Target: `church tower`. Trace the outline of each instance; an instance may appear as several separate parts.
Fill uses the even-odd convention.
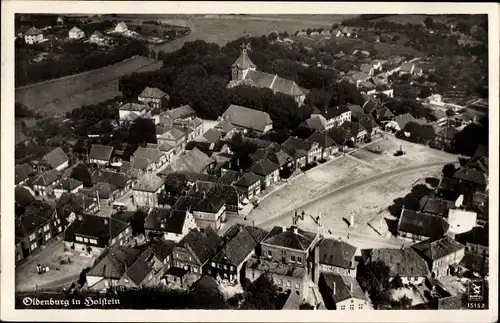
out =
[[[231,65],[232,71],[232,80],[236,80],[239,81],[244,80],[249,70],[256,70],[256,65],[249,59],[248,52],[249,44],[243,44],[239,47],[241,48],[241,53],[238,59]]]

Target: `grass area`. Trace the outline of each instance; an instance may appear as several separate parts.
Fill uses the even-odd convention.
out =
[[[118,81],[121,76],[135,72],[157,70],[162,66],[162,62],[154,59],[140,56],[136,56],[113,65],[77,75],[40,83],[25,87],[19,88],[15,90],[15,100],[23,103],[30,108],[36,111],[40,110],[50,115],[67,112],[85,105],[95,104],[115,97],[119,95],[118,86]]]

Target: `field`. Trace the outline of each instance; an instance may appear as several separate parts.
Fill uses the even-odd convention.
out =
[[[162,66],[162,62],[157,60],[140,56],[137,56],[113,65],[77,75],[67,77],[19,88],[15,90],[15,100],[23,103],[33,110],[37,111],[41,110],[50,115],[65,113],[81,106],[93,104],[113,98],[121,94],[118,90],[118,81],[121,76],[136,72],[157,70]]]
[[[407,15],[393,15],[375,19],[375,21],[380,20],[388,21],[396,23],[405,24],[409,23],[412,24],[419,24],[423,23],[426,18],[428,17],[432,18],[435,22],[444,23],[448,22],[451,19],[447,17],[442,15],[423,15],[413,14],[409,14]]]

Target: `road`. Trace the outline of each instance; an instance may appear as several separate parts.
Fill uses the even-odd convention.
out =
[[[363,186],[372,184],[376,182],[399,176],[405,173],[419,171],[431,168],[441,167],[450,162],[435,162],[435,163],[411,166],[397,169],[390,171],[377,174],[363,179],[336,189],[332,191],[320,195],[312,200],[309,201],[300,206],[299,209],[305,209],[314,205],[315,204],[323,203],[335,196],[348,193],[359,189]],[[284,211],[283,213],[271,216],[264,220],[255,222],[255,225],[264,228],[271,227],[276,223],[286,218],[291,218],[296,208],[295,208]]]

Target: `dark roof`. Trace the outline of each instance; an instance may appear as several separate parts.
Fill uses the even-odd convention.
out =
[[[476,244],[487,247],[489,246],[489,230],[488,228],[478,227],[474,227],[471,231],[465,232],[467,233],[458,234],[455,236],[455,240],[465,245],[467,243]]]
[[[441,217],[435,216],[431,214],[424,213],[406,209],[404,209],[401,215],[398,225],[398,231],[406,232],[422,236],[429,238],[438,238],[442,237],[449,227],[448,223]]]
[[[178,246],[185,247],[189,247],[192,251],[196,257],[200,265],[206,263],[210,258],[214,256],[219,246],[222,245],[222,240],[212,228],[209,226],[203,229],[197,229],[191,230],[180,242],[179,240]]]
[[[242,52],[238,58],[231,66],[232,67],[236,67],[243,70],[251,68],[255,68],[256,66],[250,59],[246,51],[242,51]]]
[[[29,190],[23,187],[16,187],[15,190],[15,203],[22,207],[25,207],[35,200],[34,196],[31,194]]]
[[[359,119],[359,121],[358,121],[368,132],[372,132],[374,128],[375,129],[380,127],[379,126],[376,122],[371,115],[367,115],[364,117]]]
[[[292,147],[300,150],[309,151],[313,148],[314,142],[307,140],[302,139],[294,136],[290,136],[283,144],[283,146]]]
[[[34,174],[34,170],[33,169],[28,163],[23,163],[25,164],[16,165],[15,168],[15,183],[16,185],[21,182],[24,181]]]
[[[223,118],[229,118],[229,121],[234,125],[238,127],[242,127],[248,129],[253,129],[258,131],[263,132],[268,125],[272,125],[272,121],[268,113],[261,111],[248,108],[237,105],[231,104],[226,111],[222,115]]]
[[[26,31],[25,35],[30,35],[35,36],[43,33],[42,32],[42,31],[34,27],[32,27]]]
[[[357,137],[358,134],[364,130],[367,130],[358,122],[354,122],[346,121],[342,123],[343,124],[339,127],[342,129],[348,133],[349,133],[351,137]]]
[[[260,243],[267,236],[268,232],[265,230],[255,226],[247,226],[240,224],[234,224],[233,226],[228,229],[224,235],[224,237],[228,237],[231,238],[235,236],[239,233],[241,229],[243,229],[249,232],[250,234],[254,239],[256,243]]]
[[[114,279],[120,279],[125,273],[128,267],[132,266],[136,260],[144,250],[144,248],[135,248],[115,245],[104,252],[99,258],[95,260],[94,265],[91,270],[87,274],[87,276],[92,276],[109,278]]]
[[[436,198],[428,196],[424,196],[419,202],[419,207],[421,212],[426,213],[443,216],[447,215],[449,209],[454,207],[454,202],[446,200],[440,198]]]
[[[245,174],[240,172],[232,170],[225,170],[221,177],[219,178],[219,182],[223,183],[224,184],[230,185],[239,180],[239,179]]]
[[[97,169],[92,175],[93,182],[101,182],[110,184],[119,188],[124,189],[131,180],[130,176],[125,173],[101,169]]]
[[[83,183],[70,177],[64,179],[54,188],[58,189],[62,189],[66,191],[72,191],[77,188],[83,185]]]
[[[303,122],[302,126],[308,127],[308,128],[317,130],[322,131],[327,129],[327,122],[325,118],[321,115],[317,115],[315,114],[310,117]]]
[[[479,185],[487,185],[488,183],[488,179],[486,174],[482,171],[469,167],[462,167],[458,170],[457,170],[453,176],[454,179],[462,180],[463,181],[473,183]]]
[[[202,201],[203,201],[203,197],[195,196],[181,196],[176,202],[173,207],[173,209],[187,211],[185,210],[190,210],[197,205]]]
[[[160,99],[166,96],[168,97],[167,93],[166,93],[161,90],[157,88],[146,87],[139,95],[138,97],[141,98],[156,98]]]
[[[44,225],[50,221],[50,219],[30,212],[30,213],[26,214],[26,213],[19,218],[15,218],[15,235],[19,237],[24,237],[29,235],[36,231],[40,227]]]
[[[94,31],[90,37],[103,38],[104,38],[104,36],[100,31],[96,30],[97,31]]]
[[[379,113],[379,119],[382,120],[392,119],[394,116],[394,114],[386,107],[385,107],[381,109]]]
[[[149,173],[142,175],[139,181],[134,187],[133,189],[138,191],[155,192],[159,189],[164,185],[164,180],[156,175],[151,173],[152,174]]]
[[[482,156],[480,157],[475,157],[470,160],[471,161],[466,164],[466,167],[476,169],[483,172],[483,173],[488,174],[489,170],[488,168],[489,164],[489,158],[486,156]]]
[[[111,158],[113,151],[114,148],[111,146],[107,146],[103,145],[93,144],[91,147],[90,153],[89,155],[89,159],[93,159],[109,161]]]
[[[247,188],[259,181],[260,181],[260,177],[254,173],[252,172],[248,172],[244,174],[240,179],[233,183],[234,186],[244,187]]]
[[[300,229],[295,227],[286,228],[275,226],[269,233],[263,241],[263,243],[292,249],[301,250],[308,250],[316,239],[317,238],[317,234]]]
[[[184,151],[172,164],[173,169],[177,171],[186,171],[198,173],[202,172],[204,170],[214,162],[214,160],[201,151],[196,147],[191,150]]]
[[[321,111],[320,114],[326,118],[327,120],[339,117],[341,114],[345,113],[350,112],[346,105],[339,105],[341,106],[332,107],[328,107],[330,108]]]
[[[465,308],[462,298],[464,297],[461,295],[454,295],[456,296],[451,296],[438,299],[438,301],[437,310],[455,310],[466,309],[466,306]]]
[[[451,126],[445,126],[444,128],[440,130],[437,134],[437,136],[443,137],[447,139],[454,139],[456,135],[459,131],[455,128]]]
[[[220,140],[223,135],[223,134],[220,130],[213,128],[211,129],[210,129],[203,134],[204,139],[211,143],[214,143]]]
[[[281,262],[262,260],[258,260],[254,258],[250,258],[247,263],[247,268],[251,268],[256,269],[262,272],[268,272],[274,274],[302,279],[303,279],[306,274],[306,270],[304,267],[285,264]]]
[[[390,276],[393,277],[397,275],[401,277],[425,277],[429,275],[429,269],[427,264],[423,258],[421,258],[417,252],[411,248],[382,248],[378,249],[372,249],[368,252],[372,262],[379,260],[384,262],[390,269]]]
[[[436,239],[431,239],[420,242],[416,244],[412,245],[412,248],[420,254],[420,255],[428,260],[437,260],[457,251],[464,248],[464,246],[450,237],[446,236]]]
[[[222,250],[213,257],[212,260],[219,263],[223,263],[230,264],[235,266],[239,266],[245,259],[254,249],[257,245],[257,243],[250,233],[242,227],[240,227],[239,231],[226,242]]]
[[[326,148],[330,147],[335,146],[335,143],[333,139],[329,136],[327,132],[315,132],[307,139],[310,141],[316,142],[318,143],[320,147]]]
[[[226,204],[233,205],[239,205],[239,194],[237,190],[234,186],[217,183],[201,181],[197,181],[188,193],[188,196],[203,196],[204,192],[208,196],[214,196],[224,200]]]
[[[333,299],[335,303],[338,303],[349,299],[354,298],[362,300],[367,301],[367,298],[363,292],[357,281],[354,277],[323,272],[321,274],[326,284],[332,292]]]
[[[477,273],[481,273],[485,268],[489,268],[489,257],[468,252],[465,252],[464,256],[460,262],[459,265],[466,268],[467,269]]]
[[[61,174],[60,172],[55,169],[53,169],[48,171],[41,175],[32,182],[32,186],[33,185],[47,186],[53,183],[60,178]]]
[[[52,168],[55,168],[68,161],[69,161],[69,158],[59,146],[44,156],[43,155],[42,160],[47,162]]]
[[[196,112],[188,105],[183,105],[183,106],[173,109],[167,111],[166,114],[170,119],[181,119],[196,116]]]
[[[224,205],[225,204],[224,200],[212,195],[209,195],[199,203],[192,208],[193,211],[205,212],[210,213],[215,213],[219,212]]]
[[[147,230],[151,230],[167,232],[172,233],[181,234],[188,213],[184,210],[173,210],[161,208],[154,208],[151,212],[147,217],[145,221],[145,227]]]
[[[99,198],[108,199],[112,196],[113,192],[117,191],[117,187],[108,183],[98,182],[91,188],[83,188],[79,191],[93,198],[97,198],[97,193],[99,196]]]
[[[354,264],[352,261],[354,256],[357,249],[356,247],[342,241],[331,239],[323,239],[319,245],[319,263],[324,264],[331,265],[337,267],[349,269],[353,268]]]
[[[80,220],[75,220],[72,224],[72,230],[73,234],[77,234],[83,236],[94,238],[98,241],[100,245],[104,246],[108,244],[109,240],[115,237],[125,230],[129,225],[113,217],[109,218],[91,215],[86,215]],[[71,237],[67,235],[67,238],[71,238]]]
[[[399,115],[395,117],[394,117],[393,121],[396,122],[401,130],[404,130],[406,126],[409,122],[416,122],[416,119],[409,113],[404,113],[406,114]]]
[[[125,274],[136,286],[139,286],[144,280],[153,270],[153,262],[151,258],[155,256],[151,248],[146,248],[146,250],[140,254],[140,255],[133,264],[129,267]]]
[[[212,175],[198,173],[194,172],[185,171],[181,172],[176,172],[185,176],[186,180],[190,182],[203,181],[216,182],[219,180],[216,176]]]
[[[154,254],[158,259],[162,261],[166,259],[167,257],[171,255],[172,251],[176,244],[174,241],[172,241],[161,239],[157,239],[153,238],[151,242],[150,248],[151,248]]]
[[[281,166],[285,165],[292,160],[292,157],[283,150],[279,150],[271,154],[267,157],[267,160],[271,161],[272,163],[276,164],[281,167]]]
[[[250,167],[249,171],[261,176],[266,176],[271,174],[275,171],[279,169],[279,165],[273,163],[266,159],[261,159]]]

